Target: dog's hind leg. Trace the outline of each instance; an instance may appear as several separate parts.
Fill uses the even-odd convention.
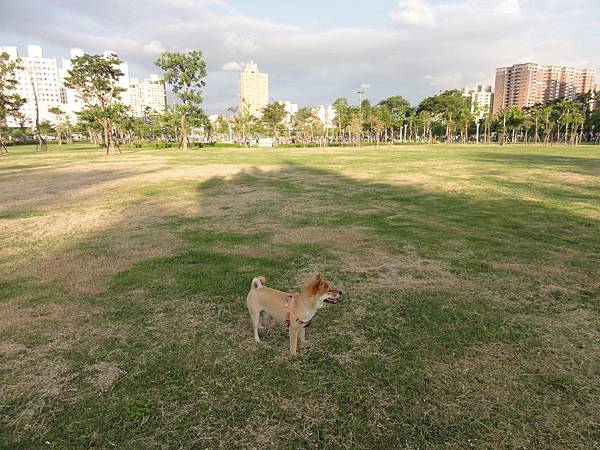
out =
[[[250,315],[251,321],[253,329],[254,338],[256,342],[260,342],[260,338],[258,332],[259,325],[261,313],[261,311],[257,310],[251,306],[249,305],[248,304],[248,308]]]
[[[268,315],[265,311],[261,311],[259,315],[259,319],[258,328],[259,330],[265,328],[265,322],[267,321]]]

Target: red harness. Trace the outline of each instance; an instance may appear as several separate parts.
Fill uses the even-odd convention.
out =
[[[292,309],[292,303],[294,303],[294,296],[289,294],[289,299],[285,306],[287,312],[284,322],[289,329],[291,322],[291,317],[293,316],[296,323],[305,328],[311,324],[313,319],[307,321],[303,321],[295,315]]]

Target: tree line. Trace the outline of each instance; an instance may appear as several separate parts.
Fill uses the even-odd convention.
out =
[[[119,153],[121,144],[131,145],[137,141],[150,141],[168,146],[174,141],[182,149],[188,149],[195,130],[201,130],[204,141],[212,142],[221,141],[245,143],[260,136],[272,136],[276,143],[307,145],[354,145],[407,142],[426,143],[532,143],[577,145],[583,142],[600,142],[600,108],[595,108],[592,93],[583,94],[574,99],[564,99],[525,108],[514,106],[494,114],[485,106],[474,104],[458,90],[448,90],[424,99],[416,106],[400,95],[387,98],[376,104],[364,99],[359,105],[351,105],[346,97],[333,101],[334,116],[321,120],[315,107],[304,107],[289,115],[282,103],[272,102],[262,109],[260,117],[251,115],[247,104],[230,108],[228,117],[221,115],[214,122],[209,121],[202,107],[207,65],[200,50],[193,50],[186,53],[164,52],[154,62],[163,72],[162,81],[170,86],[176,99],[175,105],[162,111],[145,110],[142,117],[134,117],[130,108],[120,100],[124,89],[119,85],[121,60],[115,55],[84,55],[73,59],[63,86],[76,92],[85,106],[77,115],[77,123],[73,124],[66,113],[56,106],[48,110],[54,117],[53,123],[39,120],[39,105],[35,102],[36,118],[31,130],[41,149],[47,149],[44,136],[55,134],[58,145],[70,141],[74,134],[82,135],[106,149],[107,154]],[[4,52],[0,57],[0,152],[7,152],[2,135],[8,133],[7,120],[25,122],[21,109],[25,102],[16,92],[17,81],[15,72],[24,69],[20,61],[11,61]]]
[[[39,121],[39,104],[35,101],[36,119],[32,129],[43,149],[47,149],[43,136],[55,132],[60,146],[64,139],[69,141],[74,133],[85,133],[91,141],[104,146],[108,155],[120,151],[119,145],[123,143],[131,144],[133,140],[153,132],[166,133],[174,125],[179,147],[188,149],[190,142],[189,136],[191,128],[204,125],[207,120],[202,108],[202,90],[205,85],[206,65],[201,51],[192,50],[186,53],[163,52],[155,63],[163,72],[163,82],[169,84],[178,101],[176,105],[167,111],[159,112],[145,111],[145,118],[134,118],[130,107],[121,102],[121,94],[126,90],[118,84],[123,74],[120,68],[122,62],[115,53],[108,56],[85,54],[72,60],[71,68],[63,81],[65,88],[72,89],[85,106],[77,114],[77,124],[73,125],[65,113],[58,107],[49,108],[49,112],[55,116],[54,125],[47,121]],[[24,132],[25,118],[21,109],[27,100],[16,94],[17,83],[16,72],[25,69],[19,60],[11,61],[7,53],[1,53],[0,61],[0,152],[8,152],[2,136],[8,132],[8,119],[21,123],[20,132]],[[37,98],[35,85],[32,80],[33,97]]]
[[[505,109],[494,115],[487,106],[474,104],[458,90],[448,90],[424,99],[415,107],[403,96],[391,96],[374,105],[368,100],[364,100],[358,105],[351,105],[346,98],[339,98],[332,103],[336,114],[325,123],[318,116],[316,107],[303,107],[293,114],[286,113],[283,104],[275,102],[264,107],[260,118],[235,108],[230,108],[231,117],[220,116],[209,128],[208,133],[216,134],[217,138],[245,142],[248,136],[270,136],[283,143],[342,145],[353,145],[407,142],[420,143],[444,142],[449,143],[516,143],[549,145],[555,143],[577,145],[583,142],[600,143],[600,108],[594,106],[595,102],[592,93],[583,94],[574,99],[563,99],[524,108],[514,106]]]

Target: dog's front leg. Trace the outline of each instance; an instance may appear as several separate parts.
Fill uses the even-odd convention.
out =
[[[289,332],[290,340],[290,352],[292,355],[296,355],[298,338],[299,330],[299,328],[294,326],[290,326]]]
[[[306,343],[307,341],[306,336],[305,338],[306,331],[306,327],[302,327],[300,331],[300,342],[302,343]]]

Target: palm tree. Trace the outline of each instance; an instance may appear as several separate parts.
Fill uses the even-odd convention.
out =
[[[498,117],[500,121],[499,128],[501,131],[499,138],[499,141],[500,145],[504,145],[506,142],[507,129],[507,125],[508,119],[510,115],[510,109],[506,108],[499,113]]]
[[[465,144],[468,142],[468,132],[469,126],[475,121],[474,115],[471,111],[468,105],[466,107],[462,108],[459,112],[457,119],[462,125],[461,135],[462,139],[462,143]]]
[[[534,138],[534,143],[540,143],[539,128],[540,122],[542,118],[542,106],[539,104],[533,106],[530,110],[530,115],[534,122],[534,128],[535,126],[534,133],[535,131]]]
[[[583,113],[579,110],[575,109],[571,112],[570,121],[572,125],[572,130],[571,145],[577,145],[581,142],[583,133],[583,126],[585,122],[585,118]]]
[[[432,119],[431,116],[431,112],[426,110],[419,111],[419,119],[423,127],[423,136],[427,138],[427,143],[431,143],[433,139],[432,134],[432,128],[431,123]]]
[[[569,99],[565,99],[560,101],[557,105],[557,109],[560,114],[557,122],[559,125],[558,129],[557,142],[560,141],[560,125],[564,126],[564,143],[567,144],[569,139],[569,133],[570,127],[572,123],[572,113],[575,108],[573,100]]]
[[[489,110],[489,108],[486,108],[486,112],[485,110],[483,114],[484,134],[484,141],[486,144],[491,142],[491,125],[493,117],[492,116]]]
[[[552,119],[554,112],[554,108],[550,105],[548,105],[543,108],[542,112],[542,116],[544,121],[544,145],[547,146],[551,141],[551,136],[553,131],[554,125]]]
[[[531,114],[531,111],[526,109],[523,113],[523,122],[522,122],[525,133],[524,140],[525,145],[529,144],[528,143],[529,137],[529,131],[534,124],[534,120]]]

